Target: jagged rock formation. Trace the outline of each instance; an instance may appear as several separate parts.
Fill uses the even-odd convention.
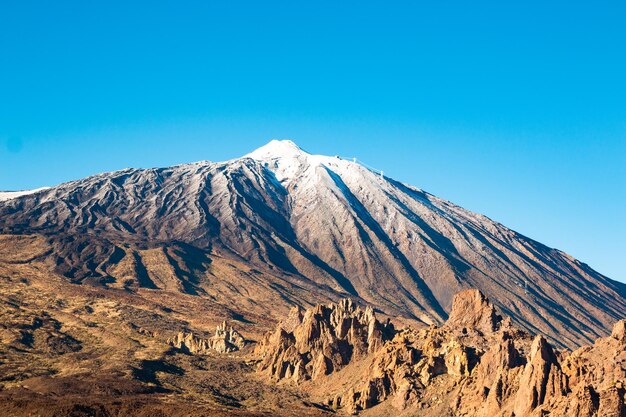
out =
[[[226,353],[236,351],[245,347],[246,342],[243,336],[231,326],[227,328],[225,320],[222,324],[217,326],[215,333],[211,338],[201,338],[196,336],[190,332],[179,332],[175,337],[168,339],[167,343],[175,347],[194,354],[205,354],[215,350],[219,353]]]
[[[545,335],[559,345],[576,347],[609,333],[611,324],[626,310],[626,287],[605,277],[570,256],[525,237],[484,216],[472,213],[423,191],[375,173],[358,164],[343,159],[308,154],[289,141],[274,141],[244,157],[220,163],[204,162],[154,169],[129,169],[99,175],[0,201],[0,233],[23,236],[44,236],[51,248],[37,257],[52,271],[63,274],[69,281],[131,292],[160,291],[196,295],[226,307],[238,306],[240,314],[281,315],[293,304],[310,305],[335,301],[347,296],[392,316],[400,316],[429,324],[442,324],[452,308],[452,294],[469,287],[481,289],[520,328]]]
[[[329,374],[338,370],[352,361],[375,351],[393,334],[393,328],[389,323],[381,324],[370,306],[364,312],[348,298],[337,304],[321,305],[302,313],[298,306],[292,309],[288,318],[279,325],[274,333],[268,334],[256,349],[263,358],[258,368],[260,372],[268,374],[272,380],[290,379],[297,383]]]
[[[467,290],[456,295],[449,321],[440,328],[434,326],[419,330],[408,328],[396,331],[390,323],[384,326],[380,336],[373,339],[365,323],[381,326],[373,315],[364,314],[346,299],[337,305],[318,306],[303,313],[297,310],[259,345],[256,353],[260,358],[258,372],[269,376],[272,380],[296,383],[313,392],[329,406],[352,414],[372,410],[373,415],[411,413],[421,409],[420,415],[437,416],[507,417],[542,416],[625,416],[624,384],[626,380],[626,320],[617,322],[610,337],[598,339],[594,345],[571,352],[556,352],[541,334],[534,337],[513,327],[510,321],[499,316],[487,298],[477,290]]]
[[[494,307],[485,296],[482,292],[474,290],[475,291],[468,291],[459,295],[454,298],[451,312],[445,324],[446,327],[454,329],[468,329],[474,331],[479,331],[488,334],[494,332],[497,328],[502,319],[496,312]]]

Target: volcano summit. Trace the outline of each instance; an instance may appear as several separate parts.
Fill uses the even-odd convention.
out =
[[[3,235],[38,237],[50,248],[36,258],[72,283],[116,289],[176,292],[201,298],[242,318],[252,314],[277,318],[293,305],[310,306],[318,302],[335,301],[347,296],[376,308],[382,314],[415,323],[440,324],[447,319],[454,293],[467,288],[477,288],[487,295],[497,307],[523,329],[544,335],[559,346],[574,347],[608,334],[613,323],[626,312],[626,288],[566,254],[528,238],[484,216],[466,210],[422,190],[384,176],[348,159],[309,154],[291,141],[274,141],[240,158],[216,163],[206,161],[164,168],[128,169],[94,176],[0,201],[0,231]]]

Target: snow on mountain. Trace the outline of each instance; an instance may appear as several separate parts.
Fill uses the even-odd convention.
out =
[[[57,271],[73,281],[118,287],[132,278],[138,287],[187,292],[227,305],[243,303],[263,314],[272,314],[271,306],[307,305],[348,295],[378,308],[381,312],[427,323],[440,323],[446,318],[454,293],[469,287],[481,289],[504,312],[525,329],[544,334],[564,345],[575,346],[606,334],[614,321],[622,317],[626,308],[626,287],[605,277],[566,254],[521,235],[480,214],[473,213],[419,189],[385,177],[356,162],[337,157],[308,154],[291,141],[274,141],[242,157],[224,162],[202,162],[155,169],[129,169],[94,176],[0,203],[0,233],[46,235],[54,244],[53,262]],[[246,264],[228,271],[212,269],[218,258]],[[173,271],[167,283],[162,276],[164,270]],[[160,266],[152,271],[150,267],[158,257]]]
[[[51,187],[43,187],[31,190],[13,191],[0,191],[0,202],[9,200],[23,196],[32,194],[49,189]]]

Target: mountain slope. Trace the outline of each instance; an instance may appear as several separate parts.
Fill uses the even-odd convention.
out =
[[[219,163],[203,162],[156,169],[129,169],[90,177],[0,203],[0,234],[43,234],[53,249],[42,255],[49,266],[74,282],[123,288],[176,291],[213,300],[217,303],[241,305],[241,315],[251,308],[256,313],[277,314],[272,307],[284,312],[292,304],[311,305],[321,300],[336,300],[347,295],[372,305],[383,313],[428,323],[443,323],[451,306],[453,294],[467,287],[479,288],[507,315],[527,331],[544,334],[558,344],[573,347],[607,335],[613,322],[623,317],[626,307],[626,286],[609,279],[569,256],[525,237],[484,216],[475,214],[413,187],[398,182],[344,159],[307,154],[290,141],[275,141],[239,159]]]

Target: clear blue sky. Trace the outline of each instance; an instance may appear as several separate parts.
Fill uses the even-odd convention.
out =
[[[150,2],[20,1],[3,0],[0,4],[0,189],[24,189],[55,184],[95,173],[127,167],[164,166],[203,159],[222,160],[239,156],[274,138],[290,138],[312,153],[355,155],[392,176],[492,218],[547,245],[563,249],[608,276],[626,282],[626,219],[626,3],[622,1],[430,2],[300,2]]]

